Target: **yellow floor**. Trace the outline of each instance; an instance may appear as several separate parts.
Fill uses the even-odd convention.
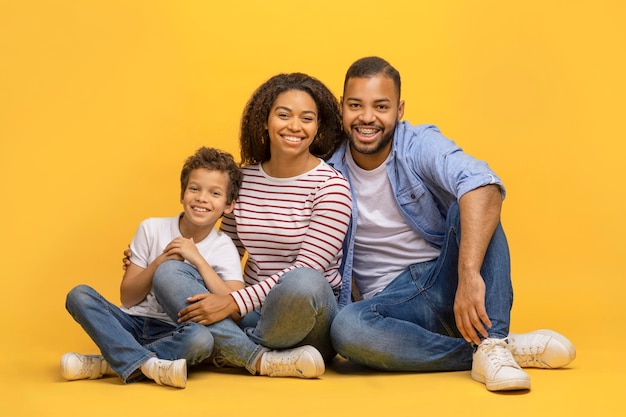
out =
[[[624,335],[605,335],[604,343],[594,339],[601,334],[583,331],[569,335],[578,347],[578,357],[568,368],[557,370],[530,369],[533,390],[526,392],[490,393],[482,385],[473,381],[467,372],[420,374],[390,374],[368,371],[337,359],[319,380],[255,377],[239,370],[217,370],[205,366],[190,373],[187,388],[182,390],[161,386],[148,382],[125,385],[116,377],[94,380],[67,382],[60,377],[58,366],[59,358],[70,347],[63,339],[25,349],[23,345],[10,347],[6,335],[10,332],[27,329],[6,328],[2,351],[0,389],[0,417],[46,416],[176,416],[180,415],[239,416],[250,414],[257,416],[314,416],[329,415],[370,416],[405,415],[409,416],[478,415],[497,410],[507,416],[624,416],[626,411],[623,401],[626,371],[623,358]],[[73,349],[85,352],[92,348],[91,342],[79,336],[79,346],[73,343]]]

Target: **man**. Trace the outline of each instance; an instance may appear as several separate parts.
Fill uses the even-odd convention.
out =
[[[356,61],[347,71],[341,103],[344,128],[348,139],[327,161],[349,179],[353,195],[353,217],[343,248],[341,310],[331,326],[333,346],[345,358],[375,368],[394,371],[438,371],[471,370],[471,376],[492,391],[530,389],[530,377],[520,366],[551,368],[565,366],[575,358],[575,349],[569,340],[556,332],[542,330],[525,334],[509,334],[510,312],[513,296],[508,245],[499,219],[506,188],[487,164],[468,155],[431,125],[414,126],[402,121],[405,103],[400,99],[401,85],[399,72],[380,57],[367,57]],[[350,304],[352,280],[364,300]]]

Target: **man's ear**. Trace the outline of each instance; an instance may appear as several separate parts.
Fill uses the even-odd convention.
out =
[[[398,108],[398,121],[402,121],[400,120],[402,119],[404,114],[405,102],[404,100],[400,100]]]

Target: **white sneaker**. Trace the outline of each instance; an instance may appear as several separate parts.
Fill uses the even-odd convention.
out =
[[[567,365],[575,359],[576,355],[576,351],[574,345],[564,336],[556,332],[549,330],[539,330],[528,333],[522,334],[510,333],[508,339],[512,349],[512,353],[515,360],[521,367],[550,368],[559,368]]]
[[[525,372],[521,368],[515,361],[511,353],[510,348],[505,339],[488,338],[482,341],[473,356],[473,361],[471,373],[471,377],[478,382],[484,383],[489,391],[512,390],[525,390],[531,388],[530,376]]]
[[[67,353],[62,356],[60,366],[62,376],[68,380],[95,379],[101,378],[105,374],[110,374],[114,373],[108,365],[104,358],[100,355],[83,355],[76,353]]]
[[[172,361],[154,358],[156,359],[149,366],[145,375],[152,379],[159,385],[165,385],[178,388],[185,388],[187,380],[187,370],[186,359],[180,359]]]
[[[320,376],[324,373],[325,369],[324,361],[319,351],[312,346],[308,345],[286,350],[270,351],[264,353],[261,358],[260,371],[260,375],[266,375],[272,377],[288,377],[315,378]]]

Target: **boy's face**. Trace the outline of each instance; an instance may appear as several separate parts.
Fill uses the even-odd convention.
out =
[[[183,218],[192,227],[213,227],[223,214],[232,212],[235,202],[227,203],[229,180],[228,173],[217,170],[210,170],[203,168],[191,170],[188,182],[183,194],[181,201],[183,206],[184,214]]]
[[[346,84],[344,95],[341,100],[343,124],[350,143],[353,154],[370,155],[384,154],[385,157],[390,150],[396,124],[403,116],[404,110],[404,102],[400,101],[393,79],[382,75],[368,78],[350,78]]]

